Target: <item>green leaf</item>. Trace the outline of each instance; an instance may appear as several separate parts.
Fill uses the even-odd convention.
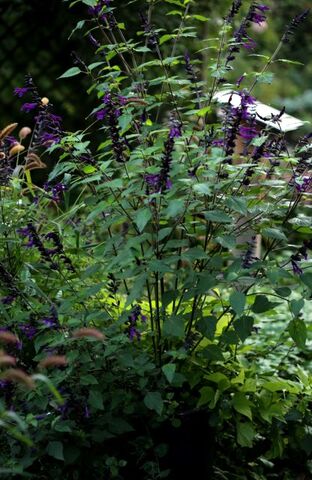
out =
[[[244,312],[245,305],[246,301],[246,297],[244,293],[237,291],[235,291],[231,294],[230,299],[230,304],[235,313],[239,316]]]
[[[164,322],[163,331],[164,336],[171,337],[183,338],[184,336],[184,322],[183,317],[179,316],[172,316]]]
[[[196,325],[196,329],[203,335],[210,340],[213,340],[215,334],[217,322],[217,318],[214,316],[206,316],[208,317],[203,317],[198,321]]]
[[[164,212],[164,213],[167,217],[171,218],[175,217],[179,215],[183,212],[185,207],[184,205],[184,201],[181,199],[174,199],[176,200],[171,200],[168,202],[168,206]]]
[[[96,168],[94,166],[90,165],[85,165],[83,168],[83,172],[86,174],[91,174],[95,172],[96,170]]]
[[[98,384],[98,382],[95,376],[90,374],[85,374],[87,375],[82,375],[80,378],[80,384],[83,385],[87,385]]]
[[[162,35],[159,40],[159,45],[161,45],[166,42],[170,40],[174,37],[172,34],[164,34],[166,35]]]
[[[95,62],[89,65],[88,64],[88,69],[91,71],[99,66],[103,65],[106,62],[102,62],[103,61],[99,62]]]
[[[199,21],[205,22],[209,20],[209,18],[202,15],[195,14],[191,16],[193,17],[191,18],[193,18]]]
[[[215,238],[215,241],[225,248],[230,249],[231,249],[235,248],[236,244],[236,237],[233,235],[223,235],[225,236]]]
[[[47,447],[46,450],[48,455],[58,460],[60,460],[64,461],[63,446],[62,442],[56,441],[52,441],[50,442],[49,442]]]
[[[215,392],[213,388],[208,386],[206,386],[200,389],[200,396],[199,400],[197,404],[197,408],[198,408],[211,402],[214,398]]]
[[[296,61],[285,59],[278,59],[274,61],[274,63],[277,62],[285,63],[295,65],[299,65],[301,66],[305,64],[298,61]]]
[[[270,302],[266,296],[262,295],[257,295],[254,303],[252,307],[252,311],[255,313],[263,313],[272,309],[276,306],[280,304],[275,302]]]
[[[271,238],[278,240],[287,241],[287,238],[284,233],[280,230],[272,228],[267,228],[262,231],[263,236]]]
[[[204,215],[207,220],[218,223],[232,223],[232,218],[228,215],[223,212],[224,211],[219,210],[215,210],[213,211],[205,212]]]
[[[135,217],[135,222],[140,232],[142,232],[149,221],[152,217],[152,214],[150,209],[149,208],[145,208],[138,211]]]
[[[85,20],[83,20],[78,22],[77,22],[76,26],[74,28],[71,32],[71,33],[68,38],[68,40],[70,39],[76,30],[82,29],[85,23]]]
[[[257,82],[259,83],[268,84],[272,84],[274,78],[274,74],[271,72],[264,72],[266,73],[258,74],[257,75]]]
[[[82,0],[82,4],[83,3],[89,6],[93,7],[97,5],[98,1],[99,0]]]
[[[160,393],[158,392],[149,392],[145,395],[144,399],[144,403],[148,409],[156,411],[160,416],[162,412],[164,405],[163,400]]]
[[[312,272],[306,272],[301,275],[300,278],[305,285],[307,285],[312,291]]]
[[[301,299],[295,300],[291,300],[290,304],[290,309],[294,316],[298,316],[298,315],[304,306],[304,300],[302,297]]]
[[[234,196],[230,196],[232,197],[227,198],[225,202],[225,203],[230,209],[242,214],[243,215],[247,215],[248,211],[247,202],[245,198],[236,197]]]
[[[97,410],[104,410],[103,400],[103,396],[101,392],[97,390],[92,390],[89,392],[89,396],[88,401],[90,405],[91,406]]]
[[[253,443],[253,439],[255,438],[256,433],[251,422],[241,423],[243,422],[238,422],[237,425],[237,443],[243,447],[252,447]]]
[[[145,273],[140,275],[136,278],[136,279],[131,290],[126,302],[126,306],[130,305],[132,302],[141,296],[145,286],[146,282],[147,274]]]
[[[211,190],[210,186],[206,183],[196,183],[193,187],[193,189],[196,193],[204,195],[209,195],[211,194]]]
[[[242,316],[234,322],[234,328],[241,341],[243,342],[251,335],[254,322],[254,321],[253,317],[247,316]]]
[[[57,78],[67,78],[75,76],[81,73],[81,70],[77,67],[73,67],[69,69],[59,77]]]
[[[132,115],[130,114],[124,114],[120,116],[118,120],[119,125],[122,131],[123,134],[125,131],[130,125],[132,121]]]
[[[172,383],[175,373],[176,368],[176,364],[172,363],[171,363],[164,365],[162,368],[162,370],[167,379],[169,383]]]
[[[206,114],[211,112],[212,110],[213,109],[209,106],[205,106],[207,107],[204,107],[199,110],[197,110],[196,115],[202,117],[204,117]]]
[[[212,344],[206,346],[203,351],[203,356],[209,361],[223,361],[224,359],[224,357],[221,348],[214,344]]]
[[[252,414],[250,406],[251,404],[250,402],[243,393],[237,392],[234,396],[232,400],[233,407],[236,411],[252,420]]]
[[[298,348],[303,349],[305,348],[305,346],[307,338],[307,329],[306,325],[304,321],[298,318],[297,319],[291,320],[288,327],[289,334],[296,344]]]

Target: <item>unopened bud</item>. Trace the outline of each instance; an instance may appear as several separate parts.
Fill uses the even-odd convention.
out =
[[[19,132],[19,136],[20,140],[24,140],[30,133],[31,135],[32,130],[28,127],[23,127]]]
[[[25,151],[25,147],[22,145],[18,143],[14,145],[9,151],[9,156],[11,156],[21,153],[24,149]]]
[[[17,126],[18,124],[16,123],[12,123],[14,124],[10,124],[0,131],[0,140],[10,135]]]

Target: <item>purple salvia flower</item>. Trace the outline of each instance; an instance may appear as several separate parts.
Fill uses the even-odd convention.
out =
[[[38,106],[38,104],[36,103],[26,103],[22,105],[21,110],[21,111],[25,111],[24,112],[28,113],[37,108]]]
[[[91,43],[96,49],[100,48],[101,45],[99,41],[90,33],[88,34],[88,38]]]
[[[240,76],[236,82],[236,86],[239,87],[240,87],[241,83],[244,81],[245,77],[245,75],[241,75],[243,76]]]
[[[160,178],[160,174],[146,174],[144,178],[148,186],[152,188],[153,190],[157,189],[157,188],[159,184]]]
[[[65,192],[67,190],[67,186],[65,184],[59,183],[52,185],[48,182],[46,182],[43,187],[44,187],[44,190],[51,195],[51,200],[57,203],[59,203],[61,201],[61,197],[64,191]]]
[[[171,139],[178,138],[182,136],[182,125],[180,121],[173,119],[172,118],[170,125],[169,138]]]
[[[14,90],[14,96],[15,94],[18,98],[22,98],[29,90],[29,88],[25,87],[16,87]]]
[[[53,305],[50,310],[50,315],[42,318],[42,323],[46,326],[51,329],[54,329],[59,327],[59,322],[58,318],[57,311],[54,305]]]
[[[29,324],[25,323],[27,324],[19,325],[19,329],[23,332],[28,339],[32,340],[37,333],[37,331],[36,327],[28,323]]]
[[[258,132],[256,128],[252,126],[245,126],[241,125],[239,129],[239,134],[244,140],[249,141],[253,139],[258,136]]]
[[[138,321],[141,320],[143,324],[144,323],[146,322],[146,316],[142,314],[141,308],[140,305],[136,305],[132,310],[130,316],[129,314],[127,323],[129,324],[128,331],[128,336],[131,341],[133,341],[136,337],[139,341],[141,337],[141,334],[137,327]]]
[[[4,297],[1,299],[1,303],[5,305],[10,305],[15,301],[16,297],[16,295],[11,294]]]
[[[257,9],[262,12],[269,11],[270,9],[270,7],[266,5],[262,4],[258,5],[257,4]]]
[[[303,271],[299,265],[298,262],[292,259],[291,258],[291,262],[293,273],[296,275],[302,275],[303,273]]]
[[[224,139],[216,139],[212,141],[212,146],[215,147],[221,148],[224,147]]]
[[[102,109],[95,112],[95,117],[96,115],[97,120],[104,120],[107,114],[107,109]]]

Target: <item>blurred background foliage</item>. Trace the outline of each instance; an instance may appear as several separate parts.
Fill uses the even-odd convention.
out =
[[[71,32],[79,20],[87,17],[87,7],[81,6],[80,2],[69,10],[69,3],[60,0],[0,0],[0,63],[1,67],[0,80],[0,100],[1,126],[13,121],[18,121],[21,125],[27,123],[27,116],[20,112],[21,101],[12,95],[14,87],[22,85],[24,76],[27,72],[31,73],[43,96],[48,96],[55,106],[55,111],[63,115],[65,128],[71,131],[83,127],[82,119],[86,118],[97,102],[93,95],[89,97],[84,93],[90,85],[89,80],[81,76],[65,79],[57,79],[61,74],[73,65],[72,51],[78,52],[80,57],[90,64],[93,54],[93,48],[87,39],[83,38],[80,30],[70,37]],[[312,37],[311,33],[312,17],[300,27],[290,44],[284,46],[279,56],[280,59],[287,59],[296,63],[276,62],[271,69],[274,75],[272,84],[260,84],[255,92],[259,100],[281,109],[285,104],[287,112],[312,123]],[[257,47],[251,54],[247,51],[236,62],[234,80],[245,72],[259,71],[265,62],[265,58],[256,55],[270,55],[274,50],[286,26],[293,17],[312,4],[309,0],[269,0],[262,2],[272,7],[267,23],[255,29],[252,35],[257,42]],[[212,22],[197,22],[204,39],[216,36],[231,2],[227,0],[197,0],[192,12],[209,17]],[[136,0],[128,7],[128,0],[114,0],[115,14],[118,20],[125,22],[127,38],[135,38],[140,25],[139,12],[147,6],[145,0]],[[174,3],[168,3],[164,0],[156,0],[153,23],[165,33],[178,26],[179,18],[168,13],[174,9]],[[196,53],[201,47],[196,39],[190,38],[186,46],[183,38],[183,47],[176,52],[183,55],[185,47],[194,55],[200,58],[204,53]],[[206,56],[216,55],[214,50],[207,50]],[[247,10],[250,2],[245,0],[243,9]],[[209,73],[202,71],[203,78],[209,79]],[[307,124],[302,130],[309,131],[311,125]],[[203,58],[205,66],[208,59]]]

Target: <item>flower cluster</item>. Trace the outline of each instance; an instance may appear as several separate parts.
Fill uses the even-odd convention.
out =
[[[230,10],[225,20],[226,23],[230,24],[234,18],[239,12],[240,9],[242,5],[242,0],[234,0],[230,8]]]
[[[102,120],[106,118],[108,122],[108,126],[116,161],[119,163],[125,162],[125,157],[124,152],[126,148],[126,140],[120,134],[120,128],[118,123],[118,119],[121,114],[121,108],[126,102],[126,98],[121,96],[114,96],[109,92],[103,96],[103,102],[105,107],[101,109],[96,112],[96,117],[98,120]]]
[[[296,29],[300,26],[300,24],[304,22],[308,16],[310,12],[310,9],[306,9],[300,14],[294,17],[288,26],[283,36],[281,41],[284,43],[289,43],[291,38],[294,34]]]
[[[51,329],[55,329],[59,327],[59,323],[57,311],[55,306],[53,304],[52,307],[50,309],[50,313],[49,315],[42,318],[42,323],[47,327]]]
[[[142,310],[140,305],[136,305],[132,310],[130,316],[129,314],[127,323],[129,324],[128,329],[128,335],[130,339],[130,340],[134,340],[136,337],[139,341],[141,337],[141,334],[139,330],[137,325],[139,320],[141,320],[144,324],[146,321],[146,316],[142,314]]]
[[[146,174],[144,178],[147,185],[147,193],[162,193],[171,188],[172,184],[170,177],[170,172],[172,160],[172,156],[174,149],[175,139],[181,137],[182,133],[182,125],[180,121],[172,117],[170,121],[170,128],[168,136],[164,146],[164,151],[162,157],[162,163],[161,168],[159,173],[155,174]]]
[[[35,118],[36,123],[33,134],[32,143],[30,147],[30,151],[34,151],[39,147],[47,147],[60,142],[63,134],[61,125],[62,119],[61,117],[52,113],[53,106],[50,104],[49,99],[45,97],[41,98],[37,88],[30,74],[25,76],[25,85],[22,87],[16,87],[14,90],[14,94],[20,98],[27,94],[29,94],[33,102],[27,102],[22,105],[21,110],[28,113],[34,110],[38,112]]]
[[[308,258],[308,250],[312,250],[312,240],[304,240],[303,244],[302,245],[298,250],[296,253],[291,256],[291,264],[293,272],[296,275],[300,275],[304,272],[298,262],[300,262],[303,260],[307,260]]]
[[[140,16],[143,28],[145,33],[147,37],[147,43],[149,47],[153,50],[156,50],[158,47],[158,41],[159,43],[158,35],[153,26],[150,22],[148,18],[144,13],[140,12]]]
[[[98,0],[97,4],[94,6],[89,7],[88,12],[91,16],[96,17],[97,20],[104,24],[109,26],[111,29],[116,27],[117,23],[112,12],[110,11],[105,11],[104,8],[106,7],[110,7],[112,0]]]
[[[41,238],[33,224],[29,223],[26,227],[19,229],[18,232],[20,235],[28,239],[28,243],[24,247],[30,248],[34,247],[38,249],[43,260],[48,263],[52,269],[57,270],[60,268],[54,259],[54,256],[58,256],[59,259],[63,261],[69,271],[74,271],[74,268],[70,259],[65,255],[62,243],[58,234],[54,232],[50,232],[43,236],[43,241]],[[48,248],[44,245],[44,241],[52,242],[53,246],[52,248]]]
[[[65,184],[61,183],[57,183],[54,185],[52,185],[48,182],[46,182],[43,187],[46,193],[47,192],[48,193],[52,201],[58,203],[61,201],[62,195],[67,188]]]
[[[223,124],[224,136],[223,144],[226,156],[226,163],[232,163],[232,156],[234,152],[238,136],[239,134],[247,143],[258,135],[258,133],[255,127],[255,115],[252,110],[255,103],[255,98],[250,95],[247,91],[243,90],[235,94],[240,96],[240,104],[236,107],[231,106],[232,99],[232,95],[229,99],[226,109],[226,113]],[[220,140],[216,141],[220,143],[214,143],[214,146],[221,146]]]

